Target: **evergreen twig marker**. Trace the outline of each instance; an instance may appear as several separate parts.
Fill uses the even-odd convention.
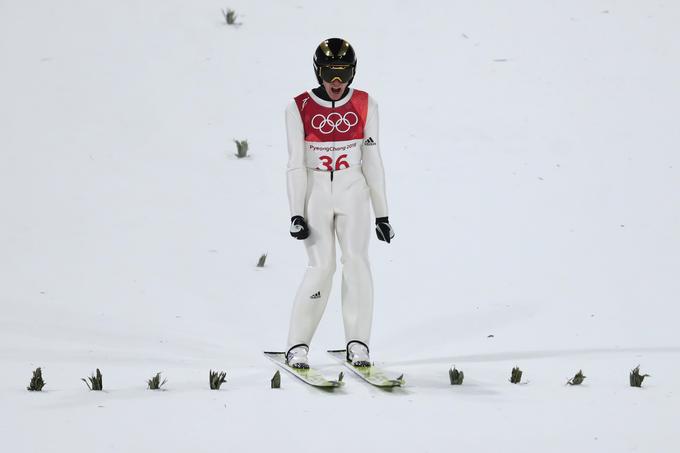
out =
[[[210,389],[215,390],[219,390],[222,384],[226,382],[226,372],[219,372],[210,370],[209,377]]]
[[[274,389],[279,389],[281,384],[281,376],[279,371],[277,370],[273,376],[271,380],[271,388]]]
[[[237,153],[235,154],[238,158],[242,158],[247,157],[248,147],[248,141],[246,140],[238,141],[240,140],[233,139],[236,144],[237,149]]]
[[[514,367],[512,370],[511,375],[510,382],[514,384],[519,384],[521,380],[522,376],[522,372],[519,367]]]
[[[102,375],[98,367],[96,370],[96,374],[89,377],[88,376],[87,380],[84,378],[80,379],[85,382],[88,387],[91,391],[99,391],[103,390],[103,380]]]
[[[454,367],[449,370],[449,374],[450,380],[451,385],[462,385],[464,378],[464,373],[461,371],[457,370],[454,365]]]
[[[584,380],[587,376],[583,375],[582,370],[578,370],[580,371],[571,379],[566,383],[569,385],[581,385]]]
[[[267,253],[263,253],[265,254],[262,254],[258,261],[257,266],[258,267],[264,267],[266,261],[267,255]]]
[[[236,17],[236,13],[234,10],[228,9],[226,11],[222,8],[222,13],[224,17],[227,24],[228,25],[234,25],[235,23]]]
[[[158,372],[156,375],[147,381],[148,385],[148,389],[155,390],[160,390],[163,385],[167,382],[167,379],[163,379],[161,383],[161,372]]]
[[[26,390],[33,391],[41,391],[45,384],[45,382],[43,381],[41,369],[39,366],[34,372],[33,370],[33,376]]]
[[[642,375],[640,375],[640,365],[637,366],[637,367],[632,370],[631,370],[629,378],[630,380],[630,386],[633,387],[641,387],[643,381],[645,377],[649,377],[651,375],[646,374]]]

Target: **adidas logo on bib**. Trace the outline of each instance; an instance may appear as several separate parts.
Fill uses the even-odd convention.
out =
[[[364,145],[368,146],[375,145],[377,144],[372,137],[370,137],[364,141]]]

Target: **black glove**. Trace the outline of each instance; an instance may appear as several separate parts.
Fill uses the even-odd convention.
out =
[[[389,222],[388,217],[381,217],[376,219],[376,234],[379,240],[389,243],[392,241],[390,240],[396,236]]]
[[[298,215],[291,218],[291,222],[290,231],[291,236],[299,240],[305,240],[309,235],[309,229],[307,223],[303,217]]]

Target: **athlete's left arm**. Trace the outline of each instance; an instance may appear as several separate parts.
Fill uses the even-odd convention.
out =
[[[362,145],[362,170],[369,188],[374,212],[376,218],[388,217],[388,210],[386,196],[384,168],[380,152],[379,137],[379,121],[378,106],[374,99],[369,96],[368,101],[367,117],[364,130],[364,139]]]

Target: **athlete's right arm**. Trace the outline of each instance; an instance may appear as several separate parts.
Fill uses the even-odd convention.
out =
[[[304,217],[307,186],[307,169],[305,163],[304,140],[304,130],[301,116],[294,100],[286,109],[286,123],[288,150],[287,177],[287,190],[291,217],[298,216]]]

